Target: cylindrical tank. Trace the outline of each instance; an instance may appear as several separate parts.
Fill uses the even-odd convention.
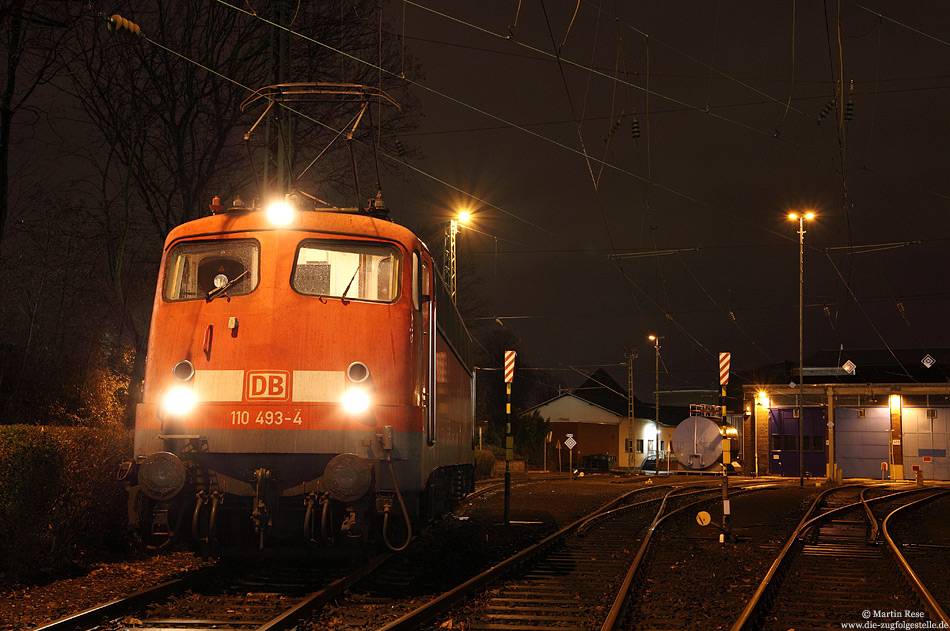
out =
[[[700,416],[691,416],[680,422],[675,429],[672,440],[672,448],[679,461],[685,468],[695,470],[704,470],[717,463],[722,456],[722,437],[719,424],[709,418]]]

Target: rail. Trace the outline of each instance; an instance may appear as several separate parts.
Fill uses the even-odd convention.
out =
[[[579,527],[592,517],[613,507],[628,498],[636,494],[654,490],[654,487],[642,487],[630,491],[615,498],[535,544],[521,551],[410,612],[395,620],[377,629],[377,631],[401,631],[416,629],[453,605],[462,600],[471,592],[486,585],[503,574],[537,557],[560,540],[567,533]]]
[[[629,592],[641,564],[647,553],[653,534],[662,522],[678,513],[696,505],[719,499],[718,497],[701,499],[684,505],[664,514],[667,500],[673,493],[675,489],[664,497],[655,517],[646,534],[634,559],[629,567],[627,572],[604,622],[601,627],[600,631],[612,631],[622,619],[629,601]],[[744,493],[773,486],[769,484],[752,488],[748,487],[740,487],[732,493],[732,497]],[[717,487],[692,492],[683,496],[704,492],[719,491]]]
[[[868,504],[894,499],[895,497],[922,492],[929,489],[915,489],[900,491],[876,498],[867,499],[864,494],[867,489],[861,490],[860,501],[833,508],[818,515],[814,514],[826,497],[836,491],[861,488],[861,485],[847,485],[840,487],[833,487],[821,493],[814,501],[780,551],[754,593],[747,603],[739,617],[730,628],[730,631],[746,631],[760,617],[768,603],[772,590],[776,589],[776,579],[786,571],[794,558],[792,551],[800,547],[811,529],[820,523],[847,511],[854,510],[859,504],[872,524],[876,521]]]
[[[950,626],[950,617],[937,601],[910,565],[888,533],[887,525],[889,520],[897,513],[906,508],[930,501],[940,496],[950,493],[950,491],[941,491],[917,500],[900,507],[888,514],[883,521],[882,526],[883,536],[896,560],[914,589],[925,605],[931,618],[936,619]]]

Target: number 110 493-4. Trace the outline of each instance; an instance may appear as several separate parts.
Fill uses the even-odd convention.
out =
[[[231,425],[238,426],[259,425],[264,426],[303,425],[301,410],[296,409],[291,411],[270,410],[257,412],[254,416],[250,411],[244,410],[232,410],[230,413]]]

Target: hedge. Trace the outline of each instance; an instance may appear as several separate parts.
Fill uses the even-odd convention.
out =
[[[476,478],[482,478],[491,477],[492,472],[495,460],[495,456],[491,450],[486,449],[484,450],[476,450]]]
[[[131,435],[128,431],[78,427],[13,426],[0,426],[0,578],[10,581],[36,580],[60,576],[70,564],[87,551],[112,549],[125,545],[126,493],[123,484],[116,479],[118,465],[132,456]]]

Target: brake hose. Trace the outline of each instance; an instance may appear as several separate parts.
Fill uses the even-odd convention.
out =
[[[388,549],[394,552],[400,552],[406,549],[411,541],[412,533],[411,521],[398,485],[395,474],[391,456],[387,451],[387,457],[386,461],[388,464],[396,495],[404,517],[407,529],[407,536],[403,545],[397,548],[391,544],[387,535],[389,518],[391,506],[387,506],[385,511],[382,532],[384,541]]]

